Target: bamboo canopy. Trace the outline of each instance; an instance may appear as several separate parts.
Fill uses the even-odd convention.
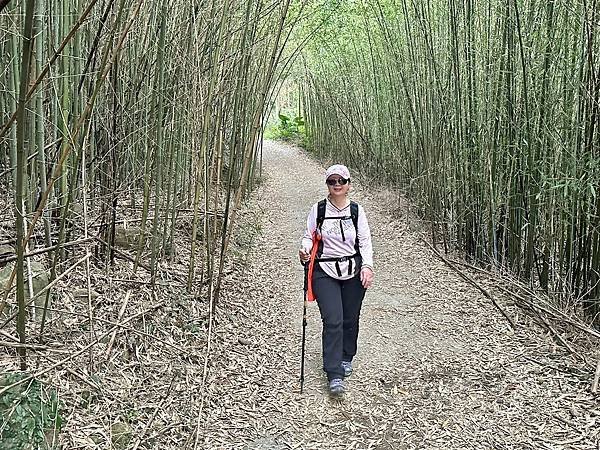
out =
[[[149,269],[154,285],[160,262],[174,257],[173,241],[180,210],[188,208],[190,255],[187,277],[188,292],[208,284],[210,299],[217,298],[225,258],[237,212],[252,183],[259,155],[263,121],[275,81],[279,78],[283,47],[302,9],[290,9],[290,0],[266,3],[213,0],[209,2],[150,2],[142,0],[3,1],[0,7],[0,174],[0,188],[15,199],[1,218],[3,226],[16,225],[16,263],[0,299],[0,312],[4,309],[11,290],[15,285],[19,313],[17,322],[21,343],[26,343],[24,281],[30,271],[24,254],[44,250],[51,271],[50,284],[69,266],[72,243],[95,238],[93,264],[113,265],[116,257],[123,257],[115,245],[123,215],[136,210],[139,233],[134,237],[135,271],[141,265]],[[39,331],[43,333],[51,294],[48,289]],[[22,369],[25,365],[25,347],[21,347]]]
[[[399,186],[416,204],[423,218],[429,221],[434,242],[443,243],[446,250],[458,248],[474,260],[514,274],[547,293],[565,307],[575,298],[592,319],[600,312],[600,142],[599,123],[600,101],[600,62],[599,7],[597,2],[559,1],[421,2],[401,0],[365,0],[339,3],[336,13],[304,52],[305,75],[301,78],[308,137],[316,154],[329,160],[347,160],[368,179]]]

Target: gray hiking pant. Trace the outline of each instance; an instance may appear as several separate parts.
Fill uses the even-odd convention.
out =
[[[323,324],[322,338],[323,370],[327,373],[328,381],[337,378],[344,378],[344,371],[341,366],[342,361],[351,361],[357,352],[357,341],[359,329],[359,319],[361,306],[366,290],[361,284],[359,271],[355,277],[347,280],[337,280],[327,275],[317,264],[313,273],[313,289],[315,293],[320,311]]]

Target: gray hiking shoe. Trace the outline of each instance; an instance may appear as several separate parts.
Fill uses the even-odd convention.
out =
[[[334,379],[332,379],[329,383],[329,391],[330,395],[335,396],[340,396],[344,393],[344,389],[343,380],[338,378]]]
[[[343,370],[344,370],[344,377],[349,377],[352,373],[353,370],[351,361],[342,361],[341,365]]]

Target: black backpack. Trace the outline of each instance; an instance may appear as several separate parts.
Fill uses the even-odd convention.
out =
[[[316,226],[320,233],[324,220],[329,219],[334,219],[343,220],[352,219],[353,224],[356,231],[356,238],[354,246],[356,254],[337,258],[317,258],[317,261],[325,262],[328,261],[335,261],[338,275],[342,276],[339,264],[339,262],[350,259],[352,261],[353,257],[360,256],[359,248],[358,227],[358,204],[352,200],[350,203],[350,216],[332,217],[326,217],[325,214],[327,200],[325,199],[318,201],[317,210]],[[318,252],[318,256],[322,254],[322,248],[323,244],[320,240]],[[343,229],[340,223],[340,228],[343,240],[345,240]],[[350,262],[349,268],[349,272],[352,272],[352,262]]]

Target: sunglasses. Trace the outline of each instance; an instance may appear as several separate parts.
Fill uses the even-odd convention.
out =
[[[343,178],[339,178],[335,179],[328,179],[326,180],[326,184],[330,186],[335,186],[336,184],[345,185],[350,182],[350,178],[347,179]]]

